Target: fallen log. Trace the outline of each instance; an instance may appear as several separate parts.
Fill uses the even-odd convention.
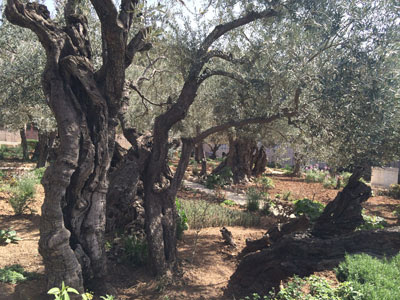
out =
[[[345,254],[366,253],[378,257],[389,257],[398,253],[400,249],[400,227],[393,227],[389,229],[373,231],[358,231],[348,234],[327,239],[323,239],[313,236],[309,233],[292,234],[283,237],[271,247],[258,252],[249,254],[245,256],[238,266],[236,271],[231,277],[225,294],[230,297],[235,296],[236,299],[256,292],[260,295],[265,295],[273,288],[278,288],[282,280],[284,280],[296,274],[301,277],[309,275],[317,271],[321,271],[334,268],[344,259]]]
[[[299,232],[303,232],[307,230],[310,226],[310,222],[307,216],[303,215],[298,218],[292,220],[284,224],[279,224],[271,228],[262,238],[254,240],[246,239],[246,245],[238,256],[239,259],[248,254],[254,252],[270,247],[272,243],[276,242],[284,236],[292,233]]]

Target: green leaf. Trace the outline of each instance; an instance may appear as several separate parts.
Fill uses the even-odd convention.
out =
[[[60,293],[60,289],[57,287],[53,287],[55,288],[51,288],[47,293],[48,294],[52,295],[51,294],[55,295]]]

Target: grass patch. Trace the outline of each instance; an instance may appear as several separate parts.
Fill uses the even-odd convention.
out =
[[[378,259],[365,254],[357,254],[355,255],[347,255],[344,262],[341,263],[336,270],[337,276],[340,281],[350,281],[354,287],[354,289],[359,291],[364,295],[362,299],[365,300],[389,300],[400,299],[400,286],[398,281],[400,277],[400,253],[391,259]]]
[[[225,206],[221,206],[220,204],[208,202],[204,200],[181,200],[181,206],[186,213],[188,225],[192,229],[198,229],[208,227],[236,226],[251,227],[256,227],[260,225],[260,216],[246,211],[231,209]]]
[[[19,265],[10,265],[12,266],[7,266],[1,269],[0,270],[0,282],[6,283],[10,283],[14,284],[28,280],[34,279],[38,277],[38,274],[24,271],[23,267]]]

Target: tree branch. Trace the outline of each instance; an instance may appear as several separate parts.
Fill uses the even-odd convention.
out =
[[[205,80],[213,76],[223,76],[228,77],[238,82],[243,85],[247,85],[247,81],[242,77],[238,74],[233,73],[224,71],[222,70],[211,70],[207,68],[203,71],[203,73],[199,76],[198,83],[199,85]]]
[[[132,62],[134,57],[137,52],[147,51],[151,49],[152,48],[152,44],[148,42],[146,42],[146,36],[150,31],[151,27],[147,27],[142,29],[132,38],[127,47],[125,57],[125,68],[129,67]]]
[[[296,116],[298,112],[299,106],[299,98],[301,94],[301,89],[302,88],[298,87],[295,92],[293,100],[294,104],[294,110],[290,111],[286,109],[271,116],[267,117],[257,117],[245,119],[237,121],[230,121],[226,123],[212,127],[204,131],[192,139],[195,144],[203,140],[209,136],[215,133],[226,130],[232,127],[240,128],[251,124],[268,124],[281,118],[290,118]]]
[[[206,37],[202,44],[200,48],[200,52],[205,53],[212,44],[220,37],[229,31],[259,19],[267,18],[276,16],[280,13],[273,9],[269,9],[261,12],[257,12],[253,11],[242,17],[234,20],[230,22],[216,26],[212,32]]]

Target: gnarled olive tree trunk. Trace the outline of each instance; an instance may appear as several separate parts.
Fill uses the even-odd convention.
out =
[[[108,183],[107,175],[114,147],[115,128],[125,80],[125,69],[132,61],[133,55],[144,46],[143,32],[138,33],[127,46],[127,37],[132,21],[132,15],[137,1],[121,1],[121,12],[118,12],[112,1],[91,0],[102,25],[103,55],[103,65],[97,72],[93,68],[87,21],[86,17],[75,12],[77,1],[67,0],[64,9],[66,27],[60,27],[51,21],[49,12],[45,6],[37,3],[24,4],[17,0],[8,0],[5,12],[7,19],[14,24],[30,29],[37,35],[46,53],[47,60],[42,82],[45,96],[57,122],[60,145],[56,159],[46,171],[42,181],[45,191],[45,198],[41,215],[39,250],[43,258],[49,287],[60,286],[62,281],[82,292],[90,282],[94,282],[104,290],[107,286],[105,278],[107,274],[107,266],[104,245],[106,198]]]

